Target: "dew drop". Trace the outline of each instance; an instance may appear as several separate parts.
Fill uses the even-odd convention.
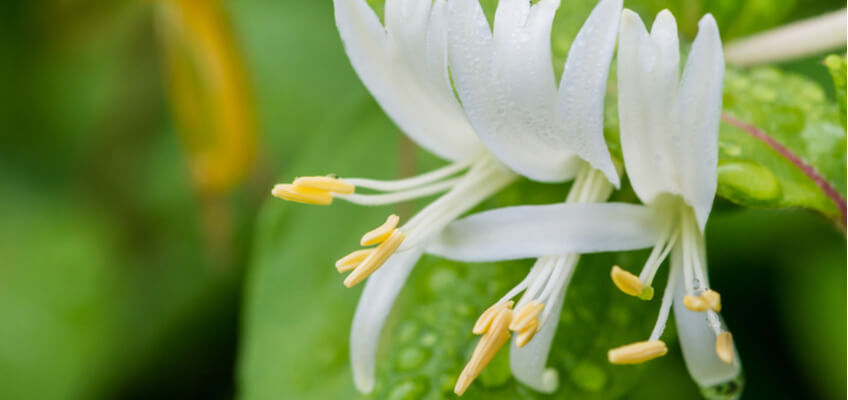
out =
[[[390,400],[410,400],[423,398],[428,390],[428,385],[427,381],[420,379],[416,379],[412,380],[406,380],[394,386],[389,393],[387,397]]]
[[[429,351],[423,348],[417,347],[409,347],[400,351],[397,357],[397,369],[401,371],[406,371],[418,368],[424,364],[429,359],[430,355]]]
[[[756,163],[745,161],[734,161],[720,164],[718,168],[718,192],[722,195],[731,199],[749,204],[759,204],[766,205],[782,198],[782,187],[776,176],[769,168]]]
[[[710,400],[735,400],[739,398],[743,391],[745,382],[744,375],[741,371],[734,379],[724,382],[709,386],[701,386],[700,388],[701,392],[705,399]]]

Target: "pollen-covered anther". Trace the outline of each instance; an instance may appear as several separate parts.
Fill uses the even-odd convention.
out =
[[[668,350],[666,344],[660,340],[655,340],[651,341],[644,341],[622,346],[608,351],[608,361],[613,364],[637,364],[657,358],[665,355]]]
[[[272,195],[284,200],[314,205],[329,205],[332,203],[333,197],[331,193],[325,190],[298,186],[291,184],[276,184],[272,190]]]
[[[691,311],[697,312],[701,312],[709,310],[710,308],[709,304],[701,297],[692,295],[685,295],[683,301],[685,307]]]
[[[348,275],[344,281],[344,285],[349,288],[361,282],[369,276],[385,263],[388,259],[399,247],[405,238],[405,234],[400,229],[394,229],[389,236],[368,254],[362,262]],[[348,257],[351,257],[355,254],[351,253]]]
[[[371,254],[376,250],[374,248],[365,249],[357,250],[338,260],[335,265],[337,269],[340,273],[346,272],[354,269],[358,266]]]
[[[355,190],[355,186],[352,184],[340,179],[328,176],[312,176],[310,177],[298,177],[293,181],[293,185],[297,187],[310,188],[340,194],[352,194]]]
[[[368,246],[380,243],[386,240],[395,229],[399,221],[399,217],[397,215],[393,214],[386,219],[385,223],[362,236],[360,243],[363,246]]]
[[[487,321],[482,324],[486,326],[483,335],[479,341],[469,361],[458,378],[454,390],[457,395],[462,395],[485,367],[492,359],[498,351],[510,338],[509,326],[513,319],[512,301],[508,303],[502,303],[492,307],[481,315],[481,319],[485,316]],[[489,313],[490,309],[494,311]],[[478,324],[482,321],[478,320]]]
[[[730,365],[733,361],[734,356],[733,345],[733,341],[732,337],[730,333],[725,331],[718,335],[716,341],[716,353],[719,359],[723,362]]]
[[[611,269],[611,277],[613,282],[617,288],[626,294],[633,296],[641,297],[646,286],[643,283],[637,276],[623,269],[616,265]]]
[[[713,290],[709,289],[701,293],[701,298],[707,305],[711,309],[716,312],[721,312],[721,297],[719,293]]]
[[[538,317],[546,305],[534,299],[524,306],[515,313],[513,320],[509,327],[509,329],[517,333],[516,344],[518,347],[522,347],[528,343],[538,331],[540,327]]]
[[[481,335],[488,331],[494,319],[502,309],[507,309],[511,310],[515,303],[511,300],[506,302],[495,304],[483,312],[479,317],[472,329],[472,333],[476,335]]]

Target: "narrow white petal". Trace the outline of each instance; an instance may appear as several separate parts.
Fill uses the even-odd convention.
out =
[[[666,211],[633,204],[615,203],[575,204],[564,203],[555,205],[509,207],[479,213],[452,223],[427,248],[427,252],[454,260],[475,262],[504,260],[556,255],[568,253],[582,253],[629,250],[648,247],[654,244],[665,221]]]
[[[426,57],[432,42],[428,37],[430,12],[430,3],[411,0],[391,0],[387,2],[387,21],[391,29],[384,29],[376,15],[365,0],[334,0],[336,24],[352,65],[362,81],[390,118],[408,135],[420,145],[442,157],[453,160],[469,159],[480,152],[482,148],[453,94],[452,88],[443,73],[434,73],[432,68],[428,68]],[[447,60],[443,57],[441,63],[446,66]]]
[[[727,364],[720,360],[716,353],[716,335],[713,329],[708,325],[706,312],[696,312],[688,310],[682,302],[686,292],[683,273],[677,273],[677,281],[675,288],[674,312],[680,344],[688,371],[697,384],[702,388],[715,387],[735,380],[740,376],[741,366],[738,353],[734,346],[734,355],[732,364]],[[671,257],[672,268],[682,269],[682,252],[679,245],[674,248]]]
[[[555,0],[542,0],[531,6],[527,0],[505,0],[498,3],[493,34],[477,0],[457,0],[449,2],[450,26],[449,42],[450,66],[456,89],[467,115],[483,143],[503,162],[513,170],[532,179],[542,181],[561,181],[573,177],[580,163],[562,136],[555,131],[556,87],[551,58],[550,41],[552,21],[559,3]]]
[[[620,180],[612,161],[603,134],[604,123],[603,119],[604,101],[611,60],[614,52],[623,0],[602,0],[594,9],[580,30],[570,48],[561,80],[558,96],[558,115],[562,134],[570,149],[596,169],[602,171],[610,182],[617,188],[620,184]]]
[[[650,35],[638,15],[630,10],[623,10],[622,15],[617,58],[620,131],[624,162],[634,190],[643,202],[650,203],[662,192],[676,193],[680,192],[672,148],[671,138],[677,131],[676,116],[673,111],[677,90],[679,59],[674,18],[668,11],[660,12]]]
[[[553,303],[545,306],[549,308],[549,317],[544,323],[540,331],[535,334],[532,340],[520,349],[513,339],[510,350],[510,364],[513,374],[518,381],[540,392],[551,393],[558,388],[558,372],[553,368],[546,368],[547,360],[557,328],[566,293],[567,286],[579,259],[579,255],[565,255],[567,264],[560,267],[569,269],[567,277],[563,282]]]
[[[368,279],[357,306],[351,329],[350,350],[351,366],[356,387],[361,393],[370,393],[374,388],[375,361],[380,337],[383,326],[395,300],[414,266],[422,254],[422,249],[413,249],[392,255],[386,263],[372,275]]]
[[[715,19],[708,13],[699,21],[699,31],[693,43],[681,80],[679,97],[677,106],[681,117],[681,153],[682,193],[689,204],[694,208],[700,228],[704,229],[711,209],[717,186],[718,134],[722,102],[722,86],[725,67],[720,36]]]

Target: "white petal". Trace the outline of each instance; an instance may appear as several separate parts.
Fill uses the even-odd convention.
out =
[[[596,169],[601,170],[614,186],[619,187],[620,180],[612,161],[603,135],[604,123],[603,118],[604,104],[610,64],[614,52],[622,4],[622,0],[602,0],[594,9],[580,30],[569,51],[560,85],[558,96],[558,113],[562,134],[570,149]]]
[[[422,249],[413,249],[392,255],[382,267],[369,277],[358,303],[351,329],[350,344],[351,366],[356,387],[361,393],[370,393],[374,386],[375,362],[380,336],[383,326],[395,300],[414,266],[422,254]]]
[[[677,116],[673,111],[676,98],[679,73],[679,53],[676,26],[673,16],[667,11],[659,12],[650,35],[646,30],[639,16],[630,10],[623,10],[621,18],[621,28],[618,51],[618,84],[620,128],[622,149],[626,169],[634,190],[643,202],[650,203],[661,193],[680,193],[680,182],[673,142],[673,137],[678,131]]]
[[[498,3],[493,34],[477,0],[453,0],[449,3],[450,25],[449,41],[450,66],[456,89],[467,115],[483,143],[504,163],[518,173],[538,181],[561,181],[574,177],[580,162],[570,150],[562,135],[556,132],[556,87],[551,58],[550,41],[551,25],[559,2],[555,0],[542,0],[530,7],[528,0],[505,0]]]
[[[352,65],[362,81],[390,118],[408,135],[420,145],[442,157],[453,160],[463,160],[476,156],[482,148],[455,97],[444,70],[447,61],[443,56],[441,70],[428,67],[427,55],[438,51],[439,44],[443,55],[445,47],[444,30],[441,41],[428,38],[430,11],[430,3],[413,0],[388,0],[386,6],[389,31],[383,28],[374,12],[364,0],[334,0],[336,24]],[[443,13],[436,18],[445,18]]]
[[[554,205],[509,207],[479,213],[455,222],[448,226],[427,248],[427,252],[454,260],[474,262],[504,260],[556,255],[568,253],[582,253],[629,250],[650,247],[655,243],[666,218],[664,210],[623,203],[605,203],[585,204],[563,203]]]
[[[722,103],[722,86],[725,67],[720,36],[714,18],[709,13],[699,21],[699,31],[693,43],[681,80],[678,107],[681,117],[681,153],[682,193],[689,204],[694,208],[701,231],[705,227],[712,205],[717,185],[718,133]]]
[[[535,334],[532,340],[520,349],[513,339],[510,350],[510,364],[513,374],[517,380],[537,391],[548,393],[554,392],[558,386],[558,371],[553,368],[545,368],[550,350],[557,328],[568,284],[579,257],[575,255],[567,255],[565,261],[571,265],[557,266],[561,268],[569,268],[571,272],[562,283],[562,287],[558,288],[558,294],[553,303],[545,306],[551,307],[549,316],[542,326],[541,330]]]
[[[678,273],[675,288],[674,312],[680,344],[687,367],[691,376],[702,389],[721,385],[736,380],[741,372],[741,364],[739,360],[739,356],[734,346],[734,355],[732,364],[726,364],[718,358],[715,347],[716,335],[708,325],[706,312],[696,312],[688,310],[682,302],[685,295],[684,273]],[[682,253],[680,246],[676,246],[673,251],[671,257],[672,268],[682,268]]]

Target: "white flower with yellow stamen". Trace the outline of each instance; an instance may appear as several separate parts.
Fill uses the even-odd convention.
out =
[[[667,10],[659,13],[649,34],[636,13],[625,10],[622,15],[618,55],[619,110],[623,156],[634,190],[643,202],[666,215],[663,232],[638,277],[616,266],[612,271],[612,281],[625,293],[647,299],[653,296],[652,282],[664,259],[670,255],[670,272],[656,324],[648,340],[610,350],[609,361],[618,364],[639,363],[664,355],[667,347],[660,339],[673,305],[682,350],[690,374],[703,390],[729,398],[741,394],[741,366],[730,334],[720,318],[721,302],[719,294],[710,288],[706,267],[705,245],[703,232],[711,210],[717,183],[717,152],[724,66],[720,36],[714,18],[708,14],[702,18],[685,67],[680,78],[678,39],[675,18]]]
[[[501,85],[496,95],[511,99],[506,103],[493,98],[483,109],[473,104],[458,105],[447,69],[448,54],[456,55],[455,49],[447,50],[448,20],[446,0],[386,0],[384,28],[365,0],[334,0],[336,21],[353,67],[387,114],[417,143],[454,163],[423,175],[398,181],[380,181],[359,178],[305,177],[274,187],[273,195],[288,200],[328,206],[335,198],[363,205],[383,205],[446,192],[402,225],[396,216],[362,238],[361,245],[375,247],[358,250],[336,262],[339,272],[350,272],[344,283],[349,287],[369,278],[355,313],[351,334],[351,360],[355,383],[360,391],[369,392],[373,389],[375,356],[381,328],[402,285],[430,241],[439,235],[446,225],[523,174],[533,179],[554,182],[572,179],[587,161],[607,174],[597,174],[607,187],[606,178],[618,183],[618,177],[602,138],[602,106],[608,66],[616,33],[607,34],[610,48],[598,54],[583,46],[584,53],[573,56],[567,67],[573,84],[559,96],[559,116],[555,86],[537,96],[537,79],[554,85],[550,55],[550,22],[559,2],[543,0],[533,8],[537,19],[525,25],[515,18],[528,11],[529,0],[503,0],[499,18],[513,21],[502,34],[533,34],[533,39],[513,43],[503,49],[501,57],[517,57],[507,69],[500,71],[497,80],[483,83]],[[475,125],[478,139],[465,116],[484,109],[488,113],[500,113],[501,128],[482,130]],[[533,336],[534,324],[530,321],[541,311],[518,312],[521,317],[514,327],[524,342]],[[580,120],[576,130],[560,130],[563,123]],[[465,74],[456,86],[461,94],[470,83]],[[489,342],[500,343],[503,335],[492,333]],[[356,193],[361,188],[384,192],[379,194]],[[550,77],[536,74],[544,64]],[[473,98],[462,98],[469,103],[481,104]],[[510,328],[511,316],[508,323],[491,325]],[[592,65],[582,67],[579,60],[584,59]],[[543,43],[536,35],[548,35]],[[619,5],[621,0],[607,0]]]
[[[473,127],[498,158],[515,170],[531,178],[544,181],[576,170],[577,178],[566,200],[566,204],[605,202],[619,181],[618,172],[611,159],[603,137],[603,105],[610,62],[614,52],[622,0],[602,0],[595,8],[573,42],[558,90],[553,70],[550,47],[552,22],[559,4],[559,0],[542,0],[531,6],[528,0],[500,0],[491,29],[477,0],[452,0],[450,4],[450,65],[457,91]],[[511,369],[518,380],[540,391],[551,392],[557,388],[557,372],[544,369],[567,287],[581,252],[623,250],[650,246],[658,230],[651,209],[633,205],[599,209],[585,214],[577,207],[560,214],[561,206],[515,207],[479,214],[454,225],[433,241],[429,251],[448,258],[467,261],[489,261],[541,256],[524,280],[480,316],[473,333],[483,335],[456,384],[455,392],[461,396],[511,334],[515,333],[511,355]],[[510,310],[511,323],[488,327],[493,313],[504,314]],[[608,214],[627,217],[620,222],[602,226],[596,222],[609,220]],[[524,292],[514,309],[512,299]]]

